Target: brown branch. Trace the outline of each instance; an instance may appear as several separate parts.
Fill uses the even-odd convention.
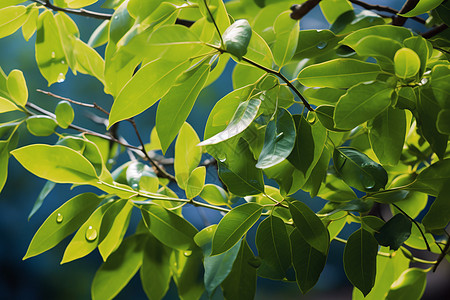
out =
[[[291,6],[292,13],[290,15],[291,18],[295,20],[299,20],[309,13],[312,9],[318,5],[321,0],[309,0],[301,4],[296,4]]]
[[[422,37],[428,39],[433,37],[442,32],[448,28],[448,25],[444,24],[442,24],[438,26],[433,28],[428,31],[425,32],[421,34]]]
[[[407,0],[403,6],[398,13],[399,14],[403,14],[408,12],[412,10],[418,4],[419,0]],[[393,20],[392,25],[399,26],[403,26],[405,23],[407,19],[407,17],[399,16],[397,15]]]
[[[365,2],[357,0],[349,0],[350,2],[354,4],[362,7],[365,9],[369,10],[373,10],[391,13],[395,15],[396,15],[400,12],[390,7],[381,5],[375,5],[369,4]],[[424,25],[426,21],[422,18],[415,16],[417,17],[412,17],[410,18]],[[397,16],[393,16],[394,20]]]

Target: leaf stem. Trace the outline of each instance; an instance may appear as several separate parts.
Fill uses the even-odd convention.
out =
[[[93,18],[103,20],[107,20],[111,19],[112,15],[112,14],[101,13],[87,10],[83,9],[77,9],[63,8],[53,5],[50,1],[36,0],[31,0],[31,1],[46,7],[54,11],[59,11],[72,14],[77,15]]]
[[[220,39],[221,43],[221,45],[224,45],[224,43],[222,35],[210,10],[206,0],[203,0],[204,3],[210,17],[215,27]]]
[[[428,251],[432,251],[431,250],[430,246],[426,238],[424,233],[417,222],[404,211],[397,205],[393,203],[389,203],[392,205],[408,218],[413,222],[420,232],[423,238],[426,245]]]

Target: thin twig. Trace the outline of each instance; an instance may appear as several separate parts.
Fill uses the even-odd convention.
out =
[[[111,19],[112,15],[113,14],[102,13],[91,11],[84,9],[77,9],[63,8],[53,5],[50,1],[36,0],[30,0],[48,8],[54,11],[59,11],[71,14],[83,16],[102,20],[107,20]]]
[[[246,58],[247,57],[242,57],[242,60],[258,68],[263,70],[268,73],[272,74],[278,77],[284,81],[294,92],[301,100],[304,106],[310,111],[314,111],[314,110],[307,101],[304,97],[292,83],[281,73],[263,66],[253,61]]]
[[[404,4],[403,6],[398,13],[399,14],[403,14],[408,12],[412,10],[419,2],[419,0],[407,0]],[[405,17],[397,15],[393,20],[392,25],[399,26],[403,26],[405,23],[407,19],[407,17]]]
[[[442,32],[448,28],[448,25],[444,24],[442,24],[438,26],[431,29],[430,30],[423,33],[421,35],[423,38],[428,39],[433,37]],[[448,52],[447,50],[446,52]]]
[[[205,5],[209,15],[215,27],[220,39],[221,43],[221,45],[225,45],[224,44],[223,40],[222,35],[210,10],[206,1],[207,0],[203,0],[203,1]]]
[[[390,204],[392,205],[413,222],[420,232],[423,238],[426,245],[428,251],[432,251],[431,250],[430,246],[426,238],[424,233],[417,222],[404,211],[397,205],[393,203]]]
[[[435,272],[437,268],[447,254],[448,251],[450,247],[450,242],[448,239],[443,250],[442,251],[442,252],[438,258],[432,270],[434,272]]]

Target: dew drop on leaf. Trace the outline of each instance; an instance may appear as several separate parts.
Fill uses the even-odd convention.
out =
[[[65,64],[65,61],[63,60],[61,60],[61,64]]]
[[[63,73],[59,73],[58,77],[57,78],[57,82],[60,83],[64,82],[65,80],[65,75]]]
[[[51,55],[52,58],[56,58],[56,53],[54,52],[52,52]]]
[[[369,177],[365,177],[362,179],[362,183],[364,187],[368,190],[370,190],[374,188],[376,183],[375,182],[373,178]]]
[[[316,48],[320,50],[324,49],[327,45],[327,42],[323,41],[321,42],[319,42],[316,46]]]
[[[218,160],[223,163],[226,161],[226,155],[221,153],[221,154],[218,155]]]
[[[277,142],[283,138],[284,134],[284,132],[279,132],[281,133],[277,134],[276,138],[276,142]]]
[[[192,253],[192,251],[188,250],[184,252],[184,254],[183,252],[184,256],[189,257]]]
[[[63,220],[63,215],[59,213],[58,213],[56,219],[56,221],[57,223],[61,223]]]
[[[94,241],[97,237],[97,230],[96,230],[91,226],[89,226],[86,230],[85,236],[86,240],[90,241]]]

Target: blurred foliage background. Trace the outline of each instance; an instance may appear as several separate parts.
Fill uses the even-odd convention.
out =
[[[64,265],[60,265],[62,255],[69,238],[55,248],[29,260],[22,261],[28,245],[36,231],[48,215],[70,198],[82,192],[80,186],[73,192],[70,185],[60,184],[50,193],[41,209],[28,221],[28,214],[46,181],[31,175],[11,157],[7,183],[0,196],[0,299],[90,299],[90,285],[96,271],[101,263],[101,258],[97,251],[87,257]],[[65,81],[49,87],[37,68],[34,53],[35,35],[26,43],[19,29],[14,35],[0,39],[0,65],[6,74],[15,69],[21,69],[25,75],[29,89],[30,101],[52,112],[59,100],[36,92],[37,88],[73,99],[89,103],[95,102],[105,108],[110,108],[112,104],[112,97],[104,93],[102,84],[91,77],[81,74],[75,76],[69,71]],[[326,267],[315,289],[301,299],[350,299],[352,291],[351,287],[345,276],[342,265],[343,244],[332,243]],[[217,81],[202,92],[188,120],[202,138],[208,114],[218,100],[232,90],[231,74],[234,64],[230,62],[224,73]],[[281,283],[259,278],[256,299],[298,299],[299,292],[296,283]],[[431,275],[424,299],[439,299],[450,292],[448,285],[450,271],[447,264],[442,264],[438,273]],[[201,214],[211,223],[217,223],[222,217],[217,213],[190,207],[184,211],[185,216],[199,229],[205,226]],[[318,6],[299,22],[301,29],[323,29],[329,27]],[[151,130],[155,123],[156,105],[135,119],[146,142],[149,142]],[[89,112],[85,108],[75,107],[75,124],[100,132],[104,132],[104,126],[94,123],[89,117]],[[138,278],[134,278],[126,288],[118,295],[117,299],[146,299]],[[75,16],[71,16],[79,26],[82,41],[86,41],[101,21]],[[23,131],[19,145],[39,142],[53,144],[58,140],[56,135],[39,139]],[[325,204],[320,198],[310,199],[308,193],[296,193],[295,198],[304,201],[313,209],[318,210]],[[119,133],[127,138],[133,145],[138,143],[129,124],[121,124]],[[372,4],[388,5],[396,9],[400,9],[404,1],[368,1]],[[164,299],[178,299],[174,284]],[[425,30],[409,20],[406,26],[419,31]],[[88,8],[93,10],[107,12],[96,4]],[[129,227],[133,230],[139,217],[137,214]],[[168,157],[173,156],[173,144],[167,153]],[[97,49],[103,56],[104,47]],[[255,235],[256,225],[250,233]]]

